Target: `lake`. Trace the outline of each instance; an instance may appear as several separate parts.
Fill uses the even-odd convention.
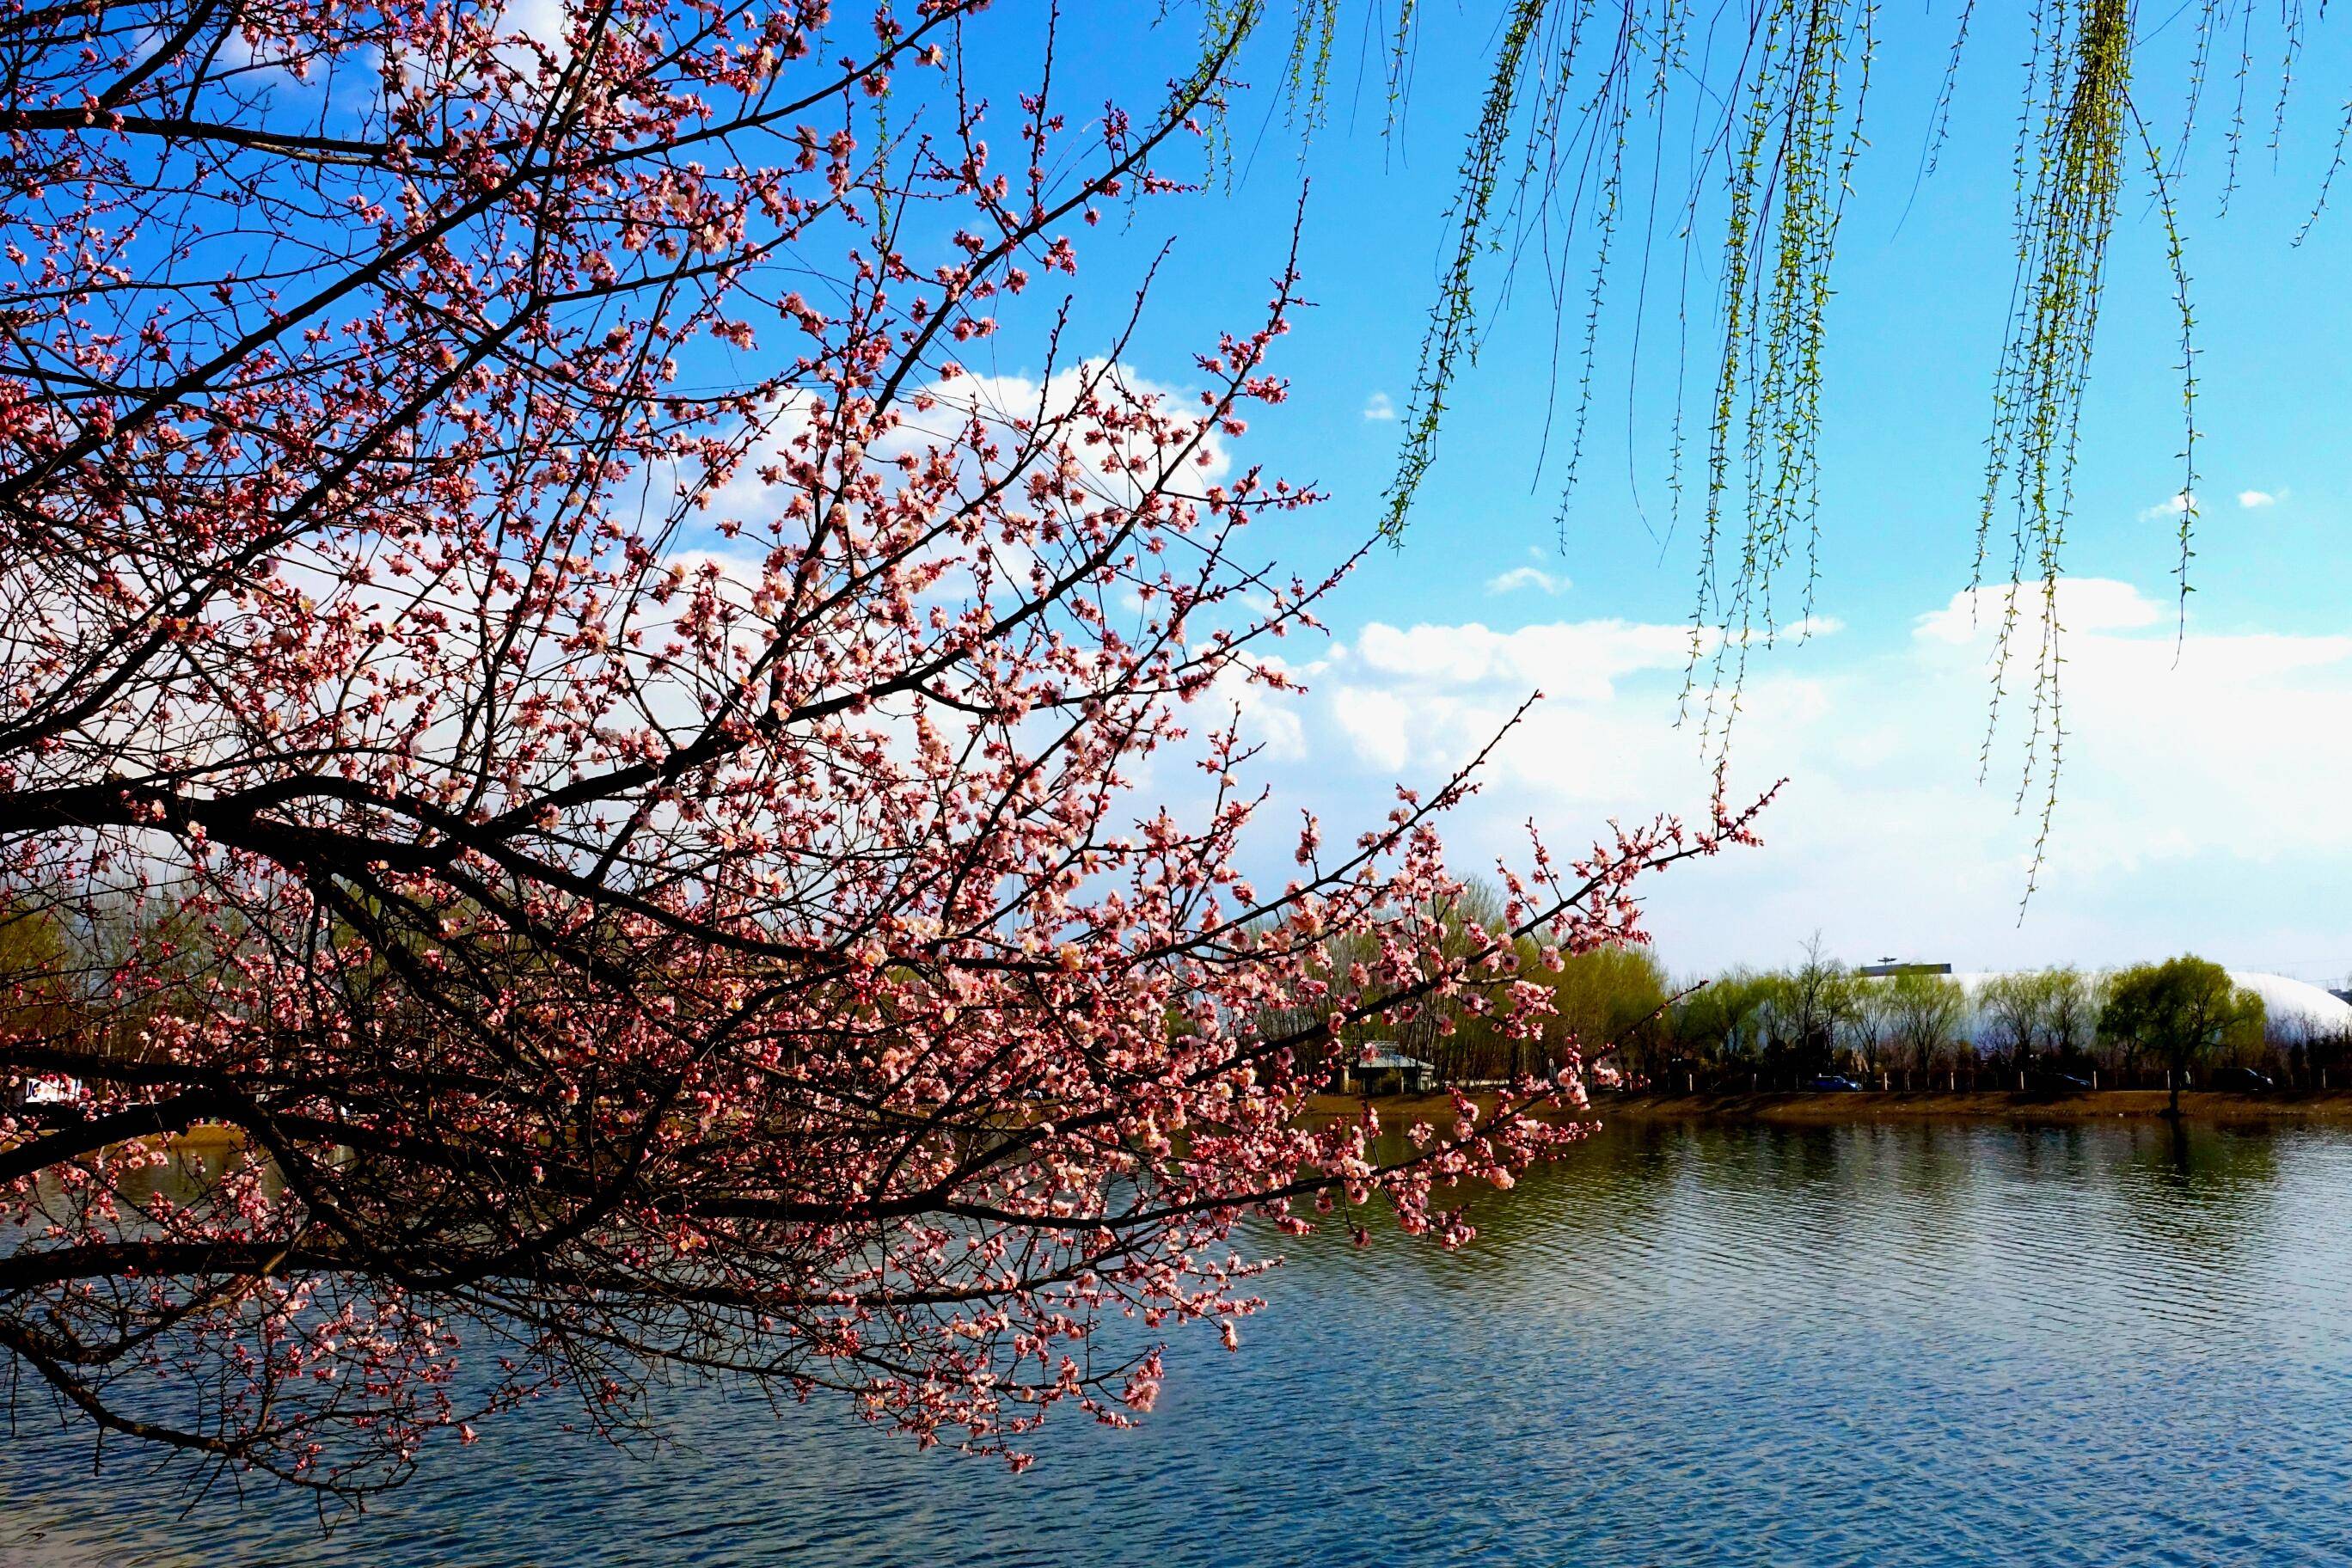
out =
[[[2192,1130],[2180,1146],[2160,1124],[2028,1129],[1975,1124],[1784,1128],[1620,1125],[1481,1208],[1479,1241],[1454,1256],[1387,1233],[1366,1253],[1325,1237],[1293,1242],[1235,1355],[1199,1331],[1179,1336],[1160,1411],[1130,1434],[1056,1421],[1026,1476],[993,1461],[922,1454],[823,1405],[782,1410],[702,1387],[670,1391],[674,1446],[634,1456],[552,1432],[553,1406],[494,1426],[476,1449],[443,1448],[414,1484],[325,1539],[301,1500],[215,1493],[190,1511],[121,1445],[93,1479],[88,1445],[24,1423],[0,1454],[0,1564],[2341,1564],[2352,1552],[2352,1136],[2336,1131]]]

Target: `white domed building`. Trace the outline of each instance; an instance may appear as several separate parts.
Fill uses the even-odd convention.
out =
[[[2276,973],[2231,970],[2231,981],[2261,996],[2265,1007],[2265,1035],[2273,1043],[2285,1045],[2352,1037],[2352,1005],[2321,986]],[[1971,1000],[1970,1012],[1960,1031],[1963,1037],[1982,1047],[1997,1033],[1978,1000],[1988,984],[2021,972],[1972,972],[1953,973],[1950,978],[1963,986]],[[2085,975],[2095,981],[2103,972],[2092,971]]]
[[[2305,1039],[2339,1037],[2352,1034],[2352,1005],[2317,985],[2274,973],[2231,971],[2232,981],[2261,994],[2266,1009],[2265,1029],[2271,1039],[2290,1042]]]

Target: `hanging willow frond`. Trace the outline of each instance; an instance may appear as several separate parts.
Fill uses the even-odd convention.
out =
[[[1705,458],[1694,458],[1696,575],[1684,704],[1705,752],[1724,754],[1753,650],[1811,626],[1819,564],[1820,458],[1833,258],[1865,141],[1864,110],[1881,37],[1878,0],[1494,0],[1469,18],[1491,31],[1484,88],[1458,163],[1430,311],[1380,526],[1399,536],[1433,471],[1452,403],[1520,279],[1540,276],[1553,315],[1553,393],[1534,468],[1559,467],[1558,530],[1566,547],[1602,349],[1604,310],[1628,295],[1617,275],[1633,267],[1631,374],[1639,374],[1655,241],[1662,228],[1683,247],[1664,479],[1671,540],[1686,499],[1684,374],[1704,363]],[[1969,585],[2004,584],[1982,764],[1990,773],[2003,713],[2021,701],[2026,735],[2016,804],[2037,825],[2036,873],[2049,836],[2063,746],[2060,596],[2079,430],[2117,216],[2128,176],[2143,162],[2180,317],[2183,418],[2179,567],[2183,626],[2196,517],[2194,326],[2178,184],[2213,68],[2232,61],[2220,204],[2237,189],[2257,52],[2278,59],[2268,142],[2275,159],[2308,21],[2301,0],[2194,0],[2141,23],[2134,0],[2036,0],[2019,9],[1961,3],[1947,45],[1914,180],[1930,177],[1947,144],[1965,53],[2008,49],[2020,26],[2025,54],[2015,150],[2014,289],[1998,361]],[[1343,0],[1295,0],[1285,77],[1298,125],[1321,124]],[[1388,134],[1403,135],[1401,108],[1425,11],[1415,0],[1359,0],[1366,38],[1387,41]],[[2135,101],[2137,68],[2153,37],[2188,18],[2173,50],[2188,72],[2168,158]],[[2352,131],[2349,103],[2312,216],[2324,206]]]
[[[1862,144],[1862,113],[1874,43],[1875,5],[1779,0],[1748,79],[1744,123],[1728,177],[1731,214],[1723,249],[1719,349],[1701,526],[1703,564],[1695,599],[1686,704],[1706,666],[1700,744],[1726,747],[1751,649],[1775,641],[1782,627],[1773,595],[1777,577],[1801,550],[1805,572],[1800,629],[1810,625],[1818,571],[1819,439],[1831,264],[1853,168]],[[1715,570],[1733,493],[1732,453],[1737,434],[1740,456],[1738,558],[1727,587]]]

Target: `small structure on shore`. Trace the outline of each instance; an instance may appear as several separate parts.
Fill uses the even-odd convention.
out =
[[[1432,1072],[1430,1064],[1398,1051],[1393,1041],[1370,1041],[1360,1058],[1343,1070],[1341,1089],[1370,1096],[1423,1094],[1429,1089]]]

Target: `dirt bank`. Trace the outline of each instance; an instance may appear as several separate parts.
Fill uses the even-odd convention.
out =
[[[1990,1091],[1728,1093],[1602,1095],[1589,1114],[1599,1121],[1752,1121],[1799,1124],[1923,1121],[1997,1121],[2024,1123],[2070,1123],[2117,1120],[2160,1119],[2168,1100],[2161,1089],[2102,1090],[2060,1095]],[[2352,1125],[2352,1090],[2252,1093],[2188,1092],[2180,1097],[2184,1118],[2202,1123],[2240,1124],[2290,1122]],[[1442,1095],[1373,1100],[1384,1123],[1400,1126],[1425,1119],[1442,1125],[1451,1117],[1451,1101]],[[1307,1109],[1310,1119],[1323,1120],[1353,1114],[1362,1102],[1346,1096],[1312,1096]],[[1473,1097],[1491,1108],[1493,1094]]]

